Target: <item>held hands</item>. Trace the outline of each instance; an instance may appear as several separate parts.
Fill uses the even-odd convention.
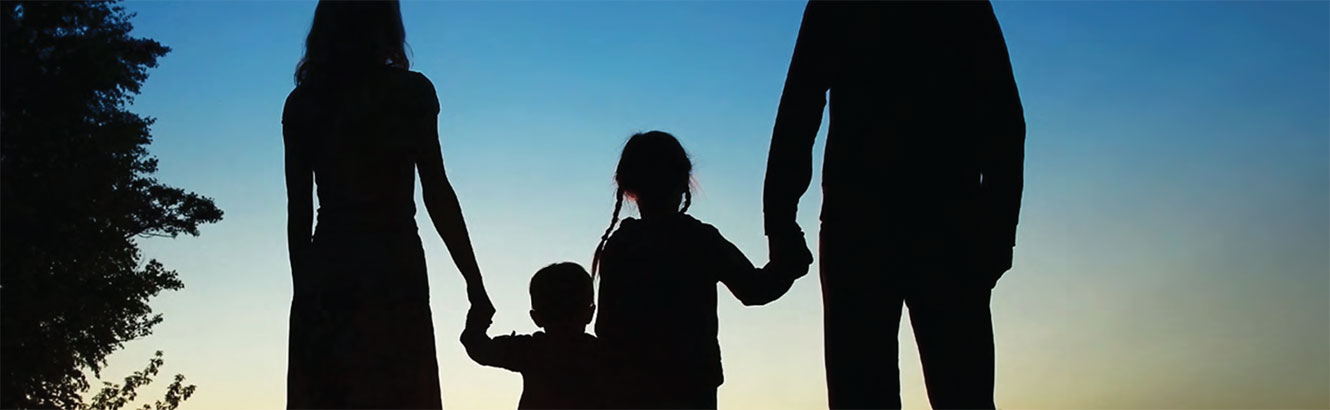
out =
[[[794,232],[782,234],[768,234],[770,261],[769,265],[790,273],[792,277],[796,279],[807,274],[813,259],[812,253],[808,247],[801,232]]]
[[[495,313],[495,309],[481,281],[477,280],[471,281],[467,284],[467,293],[470,304],[466,320],[466,329],[487,329],[489,326]]]

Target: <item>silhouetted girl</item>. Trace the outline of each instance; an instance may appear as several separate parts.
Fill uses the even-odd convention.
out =
[[[690,204],[691,161],[678,141],[668,133],[653,131],[634,135],[625,146],[615,176],[618,188],[614,215],[593,259],[593,273],[600,276],[599,311],[595,329],[609,355],[612,408],[716,408],[716,390],[723,381],[717,331],[717,282],[724,283],[744,305],[762,305],[783,296],[795,279],[808,272],[808,265],[757,268],[713,227],[685,214]],[[628,218],[614,231],[625,198],[635,201],[642,219]]]
[[[289,220],[288,237],[294,288],[290,321],[287,408],[442,408],[424,256],[414,217],[414,175],[419,170],[426,208],[466,281],[473,304],[490,310],[458,202],[444,172],[436,125],[439,107],[431,81],[410,70],[404,47],[405,36],[398,2],[319,2],[303,56],[296,72],[296,87],[286,101],[283,119]],[[317,231],[311,232],[314,213],[312,190],[316,178],[318,191]]]

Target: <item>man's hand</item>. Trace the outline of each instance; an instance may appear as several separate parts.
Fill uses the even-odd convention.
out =
[[[805,241],[802,233],[794,232],[793,233],[777,234],[768,235],[770,259],[772,263],[785,266],[803,266],[804,273],[807,274],[807,268],[813,261],[813,256]]]
[[[994,288],[998,280],[1002,277],[1004,273],[1011,269],[1013,256],[1013,247],[1002,246],[998,247],[981,247],[976,249],[972,254],[973,268],[974,272],[981,281],[983,285],[990,289]]]

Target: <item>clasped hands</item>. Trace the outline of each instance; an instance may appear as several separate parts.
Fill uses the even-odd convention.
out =
[[[813,260],[813,256],[805,241],[803,233],[796,230],[786,232],[768,234],[769,252],[769,266],[791,275],[791,279],[797,279],[807,274]]]

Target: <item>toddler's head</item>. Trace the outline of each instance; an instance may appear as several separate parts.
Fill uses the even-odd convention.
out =
[[[573,331],[580,333],[585,332],[585,326],[590,322],[594,309],[592,281],[590,275],[580,265],[570,262],[561,262],[544,267],[535,273],[531,280],[530,293],[532,308],[530,313],[534,323],[549,332]]]

